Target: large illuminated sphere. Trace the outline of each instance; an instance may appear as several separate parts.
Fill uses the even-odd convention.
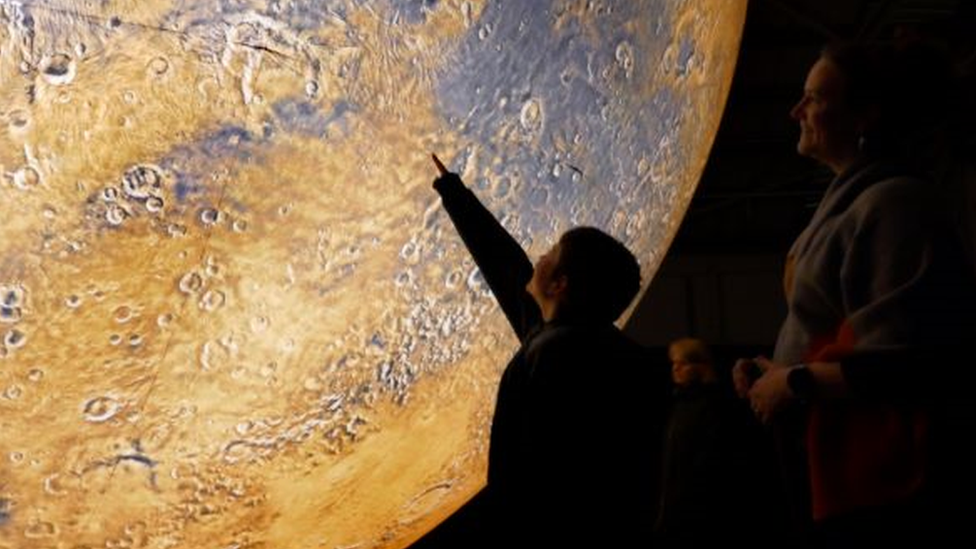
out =
[[[167,548],[289,549],[405,546],[448,515],[483,485],[488,431],[497,381],[517,342],[432,192],[432,150],[456,170],[533,255],[541,253],[568,227],[595,224],[620,238],[638,254],[648,281],[665,253],[702,170],[727,94],[744,18],[745,2],[726,0],[551,0],[482,2],[447,0],[0,0],[0,483],[0,549]],[[598,434],[580,433],[592,445]]]

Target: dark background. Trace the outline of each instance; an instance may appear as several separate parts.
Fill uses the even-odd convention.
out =
[[[805,76],[825,43],[833,38],[883,40],[917,34],[943,41],[962,70],[973,72],[976,58],[976,0],[750,0],[737,67],[723,119],[702,178],[691,205],[660,270],[627,325],[627,331],[640,342],[659,349],[665,361],[664,346],[676,337],[701,337],[713,345],[721,362],[770,350],[785,312],[781,280],[783,259],[792,242],[806,224],[831,178],[829,171],[795,153],[799,129],[788,113],[801,96]]]

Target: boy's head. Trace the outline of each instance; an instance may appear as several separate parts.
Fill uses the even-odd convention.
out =
[[[618,240],[598,229],[591,227],[578,227],[565,232],[556,244],[537,261],[532,278],[527,287],[542,309],[546,318],[567,315],[598,323],[612,323],[623,313],[636,295],[640,287],[640,267],[634,255]]]

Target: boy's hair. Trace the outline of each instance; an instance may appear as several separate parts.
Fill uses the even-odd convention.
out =
[[[573,310],[597,322],[613,322],[623,313],[639,291],[641,279],[639,263],[633,254],[619,241],[602,231],[593,227],[578,227],[568,231],[561,236],[559,243],[560,250],[558,263],[555,269],[556,274],[566,276],[568,283],[568,301]]]

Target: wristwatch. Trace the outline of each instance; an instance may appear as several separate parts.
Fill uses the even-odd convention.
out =
[[[812,373],[806,364],[801,363],[796,365],[791,368],[787,375],[787,385],[796,398],[802,400],[809,400],[815,395],[816,383]]]

